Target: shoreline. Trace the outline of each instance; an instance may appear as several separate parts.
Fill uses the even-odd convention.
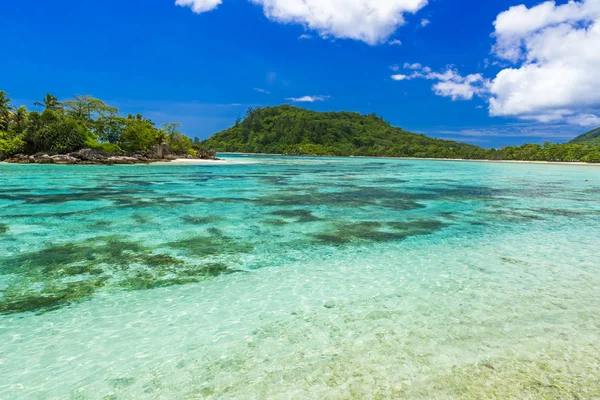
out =
[[[226,155],[230,154],[233,155],[260,156],[277,156],[293,158],[295,157],[300,158],[306,157],[321,158],[344,158],[379,159],[402,160],[414,160],[437,161],[477,162],[492,163],[504,163],[527,164],[569,165],[588,166],[599,167],[600,163],[589,163],[578,161],[571,162],[565,161],[546,161],[524,160],[498,160],[476,159],[441,158],[430,158],[408,157],[392,157],[362,156],[355,156],[315,155],[291,155],[281,154],[259,153],[223,152],[219,154]]]
[[[365,159],[409,160],[432,161],[442,161],[484,163],[524,164],[541,165],[552,165],[581,166],[600,167],[600,163],[588,163],[579,161],[575,162],[558,161],[510,160],[463,159],[445,158],[394,157],[358,156],[337,156],[329,155],[325,156],[317,155],[293,155],[262,153],[246,153],[228,152],[221,155],[254,156],[273,156],[291,158],[329,158],[350,159],[354,158]],[[103,162],[89,161],[85,162],[24,162],[0,161],[0,164],[41,165],[103,165],[107,166],[120,165],[149,165],[153,164],[164,165],[219,165],[246,164],[243,162],[236,162],[236,160],[218,159],[196,159],[179,158],[170,160],[166,159],[146,160],[106,160]]]

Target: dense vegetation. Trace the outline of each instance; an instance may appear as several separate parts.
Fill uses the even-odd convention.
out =
[[[237,121],[234,126],[202,142],[202,146],[224,152],[263,153],[309,155],[372,156],[438,158],[551,161],[573,161],[600,162],[600,145],[586,144],[527,144],[522,146],[497,149],[484,149],[477,146],[445,140],[436,139],[421,135],[411,133],[395,127],[374,114],[369,115],[347,112],[329,112],[321,113],[287,105],[276,107],[249,109],[243,121]]]
[[[6,92],[0,90],[0,157],[6,157],[18,154],[37,154],[41,153],[58,154],[68,153],[86,148],[104,151],[111,154],[121,154],[150,151],[157,143],[168,143],[177,154],[195,154],[194,143],[185,135],[179,131],[177,123],[164,124],[157,128],[152,121],[139,114],[123,117],[118,115],[118,110],[91,96],[76,96],[72,99],[60,102],[54,95],[47,94],[42,102],[34,103],[44,111],[28,111],[26,107],[11,107],[11,101]]]
[[[391,126],[375,114],[365,115],[348,112],[331,112],[321,113],[284,105],[277,107],[269,107],[261,109],[249,109],[244,121],[237,121],[233,127],[217,134],[203,142],[204,146],[224,152],[268,153],[281,154],[307,154],[348,156],[352,155],[371,156],[392,156],[481,158],[486,150],[467,144],[430,138],[423,135],[416,135]]]
[[[569,142],[571,144],[593,144],[600,145],[600,128],[598,128],[577,137]]]

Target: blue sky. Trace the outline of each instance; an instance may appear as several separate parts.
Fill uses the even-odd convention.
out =
[[[478,144],[486,147],[516,144],[526,142],[563,141],[600,125],[600,55],[600,0],[549,3],[521,0],[188,0],[158,0],[62,0],[58,2],[7,2],[0,11],[0,25],[4,34],[3,60],[0,64],[0,89],[6,90],[16,103],[30,106],[48,91],[63,99],[76,94],[92,94],[119,108],[123,113],[140,111],[157,122],[180,121],[187,135],[204,138],[231,125],[249,107],[290,103],[320,111],[341,110],[376,113],[395,125],[411,131]]]

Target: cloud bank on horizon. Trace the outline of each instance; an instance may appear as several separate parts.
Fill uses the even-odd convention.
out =
[[[431,88],[435,94],[457,100],[471,100],[477,97],[487,101],[489,116],[513,118],[547,123],[560,122],[584,126],[600,126],[600,22],[600,0],[572,0],[561,6],[554,1],[547,1],[530,8],[520,5],[501,10],[493,24],[491,54],[500,70],[495,76],[487,76],[482,72],[463,75],[451,64],[437,73],[431,67],[407,63],[402,74],[399,66],[393,66],[393,81],[407,81],[418,79],[436,81]],[[247,0],[261,7],[269,20],[281,23],[299,24],[325,38],[353,39],[372,45],[388,43],[401,44],[398,40],[388,41],[398,28],[405,24],[405,14],[415,14],[427,6],[429,0]],[[187,6],[197,13],[215,10],[223,0],[176,0],[176,5]],[[415,23],[422,28],[431,22],[425,18]],[[308,101],[311,96],[287,100]]]

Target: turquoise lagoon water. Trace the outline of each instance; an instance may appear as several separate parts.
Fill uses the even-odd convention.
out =
[[[0,164],[0,399],[315,399],[382,398],[452,399],[457,398],[600,399],[600,167],[363,159],[255,157],[228,157],[227,165],[55,166]]]

